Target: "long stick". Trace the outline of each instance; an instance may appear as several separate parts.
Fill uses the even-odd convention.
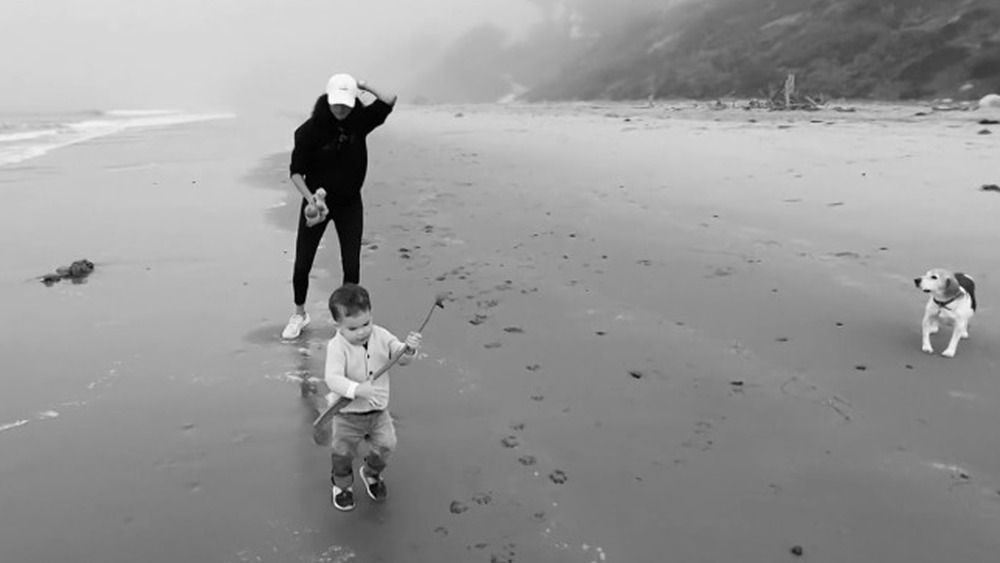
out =
[[[313,426],[318,428],[329,421],[334,415],[338,413],[349,404],[353,400],[346,397],[341,397],[314,419]],[[372,381],[376,380],[383,375],[392,367],[410,350],[409,346],[405,346],[402,350],[392,358],[369,378]],[[435,309],[444,307],[445,294],[439,294],[420,327],[416,332],[421,333],[429,321]]]

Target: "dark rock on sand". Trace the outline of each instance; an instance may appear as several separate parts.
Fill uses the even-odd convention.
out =
[[[64,279],[70,279],[75,283],[82,283],[89,274],[93,272],[95,266],[92,262],[86,259],[81,259],[74,262],[68,266],[63,266],[56,269],[55,273],[45,274],[39,278],[42,282],[49,286]]]

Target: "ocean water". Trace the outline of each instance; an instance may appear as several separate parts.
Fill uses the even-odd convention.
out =
[[[112,110],[69,113],[33,114],[0,114],[0,167],[8,166],[41,156],[57,149],[134,128],[162,127],[207,120],[233,118],[235,114],[225,113],[189,113],[178,110]]]

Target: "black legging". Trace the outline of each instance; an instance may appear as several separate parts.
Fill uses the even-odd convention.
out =
[[[333,221],[339,240],[344,283],[360,283],[360,255],[363,230],[363,203],[360,197],[355,201],[344,204],[334,203],[329,204],[329,214],[326,221],[311,227],[307,226],[303,211],[306,204],[304,198],[300,207],[293,278],[294,303],[298,306],[305,305],[309,282],[309,277],[319,244],[329,222]]]

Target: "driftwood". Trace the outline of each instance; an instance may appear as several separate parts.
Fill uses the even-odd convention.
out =
[[[807,95],[801,94],[797,89],[796,85],[795,74],[787,74],[783,87],[778,91],[771,94],[769,102],[771,110],[801,110],[814,111],[819,109],[820,104]]]
[[[762,92],[764,99],[754,98],[741,107],[745,110],[764,109],[773,111],[796,110],[815,111],[825,104],[821,96],[817,97],[804,94],[797,88],[795,74],[788,74],[782,87],[777,89],[773,88],[767,93]]]
[[[788,74],[781,89],[772,88],[765,95],[764,99],[751,99],[742,108],[746,110],[757,109],[765,109],[773,111],[788,110],[802,110],[813,111],[818,110],[823,103],[808,95],[802,94],[798,91],[794,74]]]

